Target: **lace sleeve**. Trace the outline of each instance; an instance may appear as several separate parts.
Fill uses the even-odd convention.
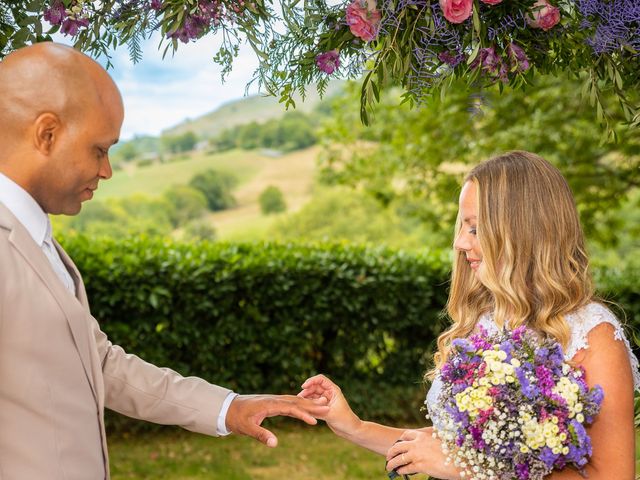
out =
[[[587,337],[589,332],[601,323],[610,323],[614,328],[614,337],[616,340],[623,341],[626,347],[631,365],[635,390],[640,390],[640,373],[638,360],[633,353],[629,341],[625,336],[623,326],[611,311],[599,303],[591,303],[573,314],[566,316],[572,331],[571,339],[565,354],[565,359],[571,359],[578,351],[589,347]]]

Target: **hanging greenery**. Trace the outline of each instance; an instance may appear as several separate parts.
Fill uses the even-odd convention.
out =
[[[403,86],[404,100],[414,104],[423,103],[435,94],[446,94],[447,87],[453,80],[462,78],[475,88],[493,84],[514,88],[526,88],[539,75],[567,73],[583,80],[582,96],[594,107],[598,119],[608,126],[609,117],[603,101],[603,92],[610,91],[617,97],[625,118],[631,127],[640,126],[640,0],[352,0],[332,2],[321,0],[113,0],[19,0],[0,4],[0,44],[2,55],[23,45],[49,39],[52,33],[59,31],[74,38],[77,47],[93,55],[107,56],[117,47],[127,44],[132,60],[141,59],[140,42],[156,31],[161,31],[163,53],[178,50],[180,42],[194,41],[205,35],[222,32],[222,44],[213,59],[223,67],[223,76],[229,72],[241,42],[249,42],[260,61],[254,78],[263,90],[277,96],[288,106],[294,104],[293,94],[303,95],[309,84],[315,84],[321,94],[332,76],[361,78],[361,118],[367,124],[369,108],[379,100],[381,91],[392,85]]]

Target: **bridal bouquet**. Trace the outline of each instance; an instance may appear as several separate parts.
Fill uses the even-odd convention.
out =
[[[509,331],[505,329],[490,335],[483,329],[466,339],[458,339],[453,342],[451,354],[441,370],[443,386],[433,420],[447,458],[463,471],[462,477],[486,480],[541,480],[553,470],[571,466],[582,472],[591,454],[591,442],[584,425],[591,424],[603,401],[603,392],[600,386],[588,389],[583,369],[571,366],[564,359],[561,346],[552,340],[539,340],[534,332],[523,327]]]

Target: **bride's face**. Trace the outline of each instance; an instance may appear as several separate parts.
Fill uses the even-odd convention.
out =
[[[464,253],[469,266],[475,273],[476,278],[482,282],[482,275],[484,270],[482,250],[477,235],[477,221],[478,215],[477,188],[474,182],[468,181],[464,185],[461,191],[459,202],[459,216],[462,221],[461,228],[456,237],[454,244],[454,248],[459,251]]]

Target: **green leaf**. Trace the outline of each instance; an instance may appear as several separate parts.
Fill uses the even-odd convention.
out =
[[[478,41],[473,47],[472,51],[467,60],[467,65],[471,65],[474,62],[478,55],[480,50],[481,45]]]
[[[473,8],[472,17],[473,15],[473,24],[474,30],[480,38],[482,34],[482,28],[480,19],[479,14],[479,9],[480,7],[477,1],[474,1]]]

